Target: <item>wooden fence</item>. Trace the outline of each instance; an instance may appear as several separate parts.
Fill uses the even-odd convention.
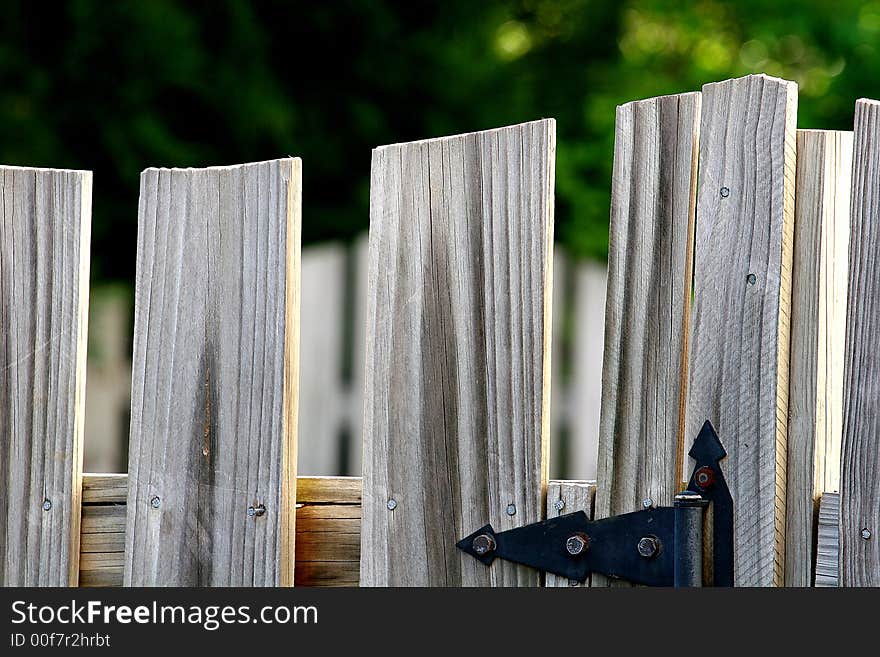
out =
[[[880,314],[878,195],[880,188],[880,102],[857,101],[853,133],[796,130],[797,90],[795,83],[759,75],[705,85],[700,92],[627,103],[617,111],[595,483],[549,480],[552,425],[577,416],[597,381],[578,383],[561,364],[594,360],[563,340],[567,323],[597,321],[584,303],[560,316],[552,307],[579,285],[558,285],[566,261],[552,257],[555,123],[545,120],[494,130],[378,148],[373,152],[369,249],[303,264],[300,259],[300,162],[296,159],[195,170],[146,170],[141,180],[128,475],[82,475],[90,194],[90,173],[3,167],[0,233],[0,462],[5,513],[0,520],[0,579],[4,584],[161,585],[568,585],[500,560],[488,568],[453,548],[456,540],[489,521],[498,531],[580,508],[597,518],[669,502],[691,469],[686,450],[703,420],[711,419],[729,455],[723,464],[734,502],[736,585],[880,585],[878,453]],[[296,477],[297,449],[355,464],[363,441],[363,478]],[[300,370],[363,389],[363,415],[352,387],[322,398],[300,384]],[[338,347],[346,284],[353,298],[353,354],[347,367]],[[309,291],[299,284],[308,266],[317,280],[347,280]],[[568,378],[573,391],[551,412],[551,389]],[[567,449],[592,451],[579,433]],[[350,275],[367,262],[363,280]]]
[[[361,470],[367,258],[366,234],[350,244],[326,243],[302,248],[300,343],[301,347],[298,449],[298,472],[310,476],[360,476]],[[553,253],[554,271],[552,346],[554,362],[562,364],[552,370],[551,409],[551,477],[559,479],[596,479],[606,282],[606,265],[595,261],[574,259],[557,243]],[[131,383],[130,322],[131,297],[123,287],[113,284],[91,289],[88,367],[87,373],[85,471],[116,472],[125,469],[125,449],[128,439]]]

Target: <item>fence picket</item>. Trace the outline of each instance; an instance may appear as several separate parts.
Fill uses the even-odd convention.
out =
[[[0,167],[2,214],[0,221],[0,356],[0,570],[0,586],[76,586],[79,560],[82,450],[83,441],[92,179],[92,172],[12,167]]]
[[[125,585],[284,585],[292,583],[296,448],[300,209],[300,160],[289,159],[230,167],[202,169],[149,169],[141,175],[128,500],[125,559]],[[265,514],[249,513],[263,504]]]
[[[597,487],[595,515],[600,518],[638,510],[647,498],[657,505],[669,505],[680,488],[680,445],[682,388],[691,279],[691,257],[701,96],[698,92],[632,102],[618,108],[615,137],[614,178],[612,193],[608,276]],[[606,578],[593,577],[594,586],[607,584]]]
[[[843,586],[880,586],[880,414],[880,300],[880,220],[877,215],[880,204],[880,101],[863,99],[856,102],[854,122],[854,144],[851,207],[851,243],[849,255],[849,277],[845,351],[844,400],[840,513],[840,581]]]
[[[842,428],[843,359],[849,231],[849,200],[852,159],[852,133],[800,129],[797,133],[797,156],[796,211],[792,281],[790,374],[790,405],[787,461],[785,583],[789,586],[810,586],[813,581],[814,524],[820,497],[824,491],[838,491],[840,463],[840,439]]]
[[[455,541],[489,521],[499,531],[542,518],[548,467],[549,370],[555,123],[545,120],[485,132],[376,148],[372,167],[370,255],[366,374],[365,439],[361,583],[367,585],[536,585],[541,580],[535,571],[498,560],[490,569],[454,548]]]
[[[781,585],[784,578],[786,443],[788,398],[789,319],[796,154],[795,143],[797,84],[760,74],[704,85],[700,145],[694,283],[685,438],[690,442],[706,419],[712,422],[728,454],[723,466],[734,502],[735,584],[757,586]]]

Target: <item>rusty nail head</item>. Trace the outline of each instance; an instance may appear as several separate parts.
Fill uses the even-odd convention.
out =
[[[582,533],[577,533],[568,538],[565,545],[567,553],[574,557],[582,554],[589,546],[589,540],[588,536]]]
[[[650,558],[656,555],[659,549],[659,542],[655,537],[647,536],[640,539],[637,546],[638,552],[643,558]]]
[[[43,511],[48,511],[52,509],[52,504],[50,500],[47,498],[43,500],[42,507]]]
[[[516,508],[515,504],[511,503],[509,503],[506,510],[507,514],[507,515],[512,516],[516,514]]]
[[[496,544],[494,538],[487,534],[480,534],[472,541],[472,549],[476,554],[481,556],[486,554],[495,550]]]
[[[867,528],[863,528],[860,533],[862,538],[866,540],[870,539],[872,535],[872,532]]]
[[[161,501],[159,497],[158,496],[154,496],[151,500],[151,504],[152,508],[159,508]]]
[[[696,483],[699,487],[704,489],[712,486],[715,481],[715,476],[714,472],[710,467],[705,466],[698,469],[695,474],[695,479]]]
[[[726,198],[729,196],[730,192],[729,188],[725,187],[721,187],[720,192],[720,194],[722,198]]]
[[[387,502],[386,505],[387,509],[393,511],[397,506],[397,502],[394,498],[390,498]]]

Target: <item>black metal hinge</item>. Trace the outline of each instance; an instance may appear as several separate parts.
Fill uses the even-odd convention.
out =
[[[689,453],[696,462],[686,490],[676,495],[673,507],[657,507],[592,521],[581,511],[497,533],[488,524],[457,543],[457,547],[487,565],[500,558],[581,582],[594,572],[640,584],[659,586],[699,586],[703,584],[704,512],[711,504],[711,582],[716,586],[733,586],[733,500],[718,462],[727,455],[710,422],[706,420]]]

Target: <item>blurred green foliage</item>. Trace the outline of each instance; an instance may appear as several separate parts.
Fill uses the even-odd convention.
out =
[[[880,95],[880,2],[759,0],[677,2],[662,0],[491,0],[300,2],[230,0],[210,2],[72,0],[66,3],[4,2],[0,36],[0,161],[8,164],[85,168],[94,170],[93,276],[97,279],[133,280],[139,171],[148,166],[204,166],[295,155],[304,157],[304,240],[347,239],[367,228],[370,148],[380,144],[475,130],[549,116],[558,119],[557,238],[581,256],[604,257],[607,247],[608,206],[615,106],[628,100],[701,88],[702,83],[759,71],[795,80],[800,84],[799,126],[850,129],[855,98]]]

